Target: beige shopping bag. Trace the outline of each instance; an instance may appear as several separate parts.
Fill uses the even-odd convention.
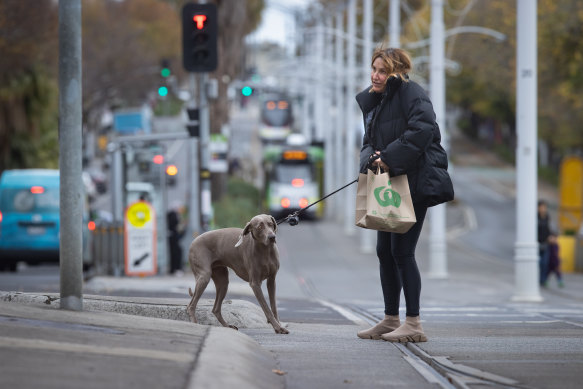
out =
[[[415,224],[416,219],[409,187],[408,180],[406,175],[402,175],[394,177],[389,177],[388,173],[374,172],[369,169],[366,175],[361,173],[359,176],[356,200],[356,212],[355,217],[357,226],[364,228],[388,232],[405,233]]]

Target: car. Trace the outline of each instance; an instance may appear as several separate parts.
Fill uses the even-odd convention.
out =
[[[21,261],[31,264],[35,264],[43,262],[59,262],[60,230],[60,181],[59,170],[49,169],[20,169],[4,171],[0,178],[0,270],[8,269],[13,272],[17,270],[17,262]],[[89,267],[91,259],[88,248],[90,237],[88,223],[88,197],[84,191],[83,234],[83,267]]]

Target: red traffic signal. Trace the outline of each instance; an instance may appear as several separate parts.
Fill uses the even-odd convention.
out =
[[[193,17],[196,27],[196,29],[201,30],[204,28],[204,23],[207,19],[207,16],[203,14],[195,14]]]
[[[216,70],[217,66],[217,40],[218,34],[217,11],[216,4],[207,3],[203,4],[187,3],[182,9],[183,47],[183,65],[186,70],[192,72],[210,72]]]

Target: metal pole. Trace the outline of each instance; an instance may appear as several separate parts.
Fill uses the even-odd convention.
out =
[[[196,235],[200,232],[200,205],[199,198],[200,194],[199,183],[199,166],[198,137],[190,137],[188,141],[189,149],[189,167],[190,173],[189,177],[190,183],[188,190],[189,210],[188,237],[192,237]],[[194,73],[190,73],[189,77],[191,94],[191,108],[196,108],[196,81]]]
[[[323,22],[319,19],[316,29],[315,45],[316,45],[314,53],[316,57],[315,59],[316,69],[315,102],[315,137],[317,141],[324,141],[323,126],[323,60],[324,52]]]
[[[370,85],[370,62],[373,50],[372,48],[373,34],[372,30],[373,24],[373,7],[372,0],[363,0],[363,44],[361,69],[363,77],[362,78],[362,87]],[[367,229],[360,229],[360,250],[364,253],[372,253],[375,251],[376,231]]]
[[[112,155],[113,160],[112,165],[112,186],[111,190],[112,200],[112,213],[114,221],[123,221],[123,210],[124,206],[123,201],[123,183],[124,183],[122,170],[123,166],[122,160],[123,156],[122,151],[122,145],[118,143],[110,143],[109,148],[113,150]]]
[[[537,188],[537,40],[537,0],[517,0],[517,91],[516,106],[517,136],[516,165],[516,192],[517,210],[516,221],[517,229],[514,260],[515,264],[515,291],[513,301],[542,301],[539,288],[539,277],[536,206],[538,193]]]
[[[390,47],[395,48],[400,48],[400,0],[390,0],[389,15],[389,31]]]
[[[201,173],[201,205],[202,227],[202,231],[209,231],[212,217],[212,205],[211,186],[209,166],[210,156],[210,132],[209,109],[206,92],[206,86],[208,78],[208,73],[201,73],[199,77],[199,98],[200,120],[200,133]]]
[[[339,34],[335,34],[335,60],[336,70],[335,85],[336,107],[336,123],[335,128],[336,132],[334,138],[334,162],[335,170],[334,187],[341,187],[343,180],[342,168],[343,164],[343,151],[342,153],[343,142],[346,132],[346,127],[343,118],[343,114],[345,104],[344,99],[343,87],[344,83],[344,68],[343,64],[344,56],[344,43],[342,38]],[[339,10],[336,14],[336,24],[335,28],[339,32],[343,30],[343,13]],[[334,209],[337,210],[342,207],[342,197],[337,197],[334,201]],[[343,215],[339,212],[335,212],[337,221],[341,221]]]
[[[166,163],[160,165],[159,174],[161,201],[160,212],[162,213],[158,219],[160,221],[157,230],[157,235],[162,237],[158,239],[157,251],[158,253],[157,267],[158,274],[168,274],[169,270],[168,263],[169,265],[168,234],[167,218],[168,206],[167,183],[166,170]],[[166,147],[163,147],[163,151],[164,155],[167,155],[166,151],[167,151]]]
[[[323,99],[321,106],[320,119],[324,135],[325,145],[324,152],[324,181],[326,193],[331,193],[334,189],[334,179],[337,166],[333,163],[334,159],[334,141],[335,135],[333,131],[329,115],[324,114],[332,111],[332,96],[333,88],[328,81],[325,86],[320,83],[322,85]],[[331,28],[332,22],[332,18],[326,14],[324,21],[324,25],[319,34],[323,43],[323,54],[327,61],[326,63],[333,64],[330,60],[334,57],[332,51],[334,47],[331,43],[332,35],[324,33]],[[327,219],[333,217],[336,213],[337,208],[333,207],[331,203],[324,202],[324,208]],[[323,119],[327,116],[328,120]]]
[[[431,48],[430,52],[431,60],[430,85],[431,99],[435,110],[437,121],[440,127],[442,136],[442,144],[447,147],[446,113],[445,106],[445,76],[444,55],[445,55],[444,40],[443,0],[432,0],[431,7]],[[445,233],[446,227],[446,205],[442,204],[434,207],[429,211],[430,219],[430,237],[429,241],[430,249],[429,276],[433,278],[447,278],[447,250]]]
[[[65,309],[79,311],[83,309],[83,301],[82,290],[83,278],[82,259],[83,245],[82,240],[83,189],[81,177],[82,171],[82,103],[81,0],[60,0],[59,6],[59,121],[60,208],[60,308]]]
[[[345,181],[348,182],[354,180],[359,170],[355,168],[355,159],[359,157],[355,153],[354,115],[355,103],[354,99],[356,70],[355,63],[355,44],[356,22],[356,0],[349,0],[348,5],[348,37],[347,60],[346,83],[347,87],[346,110],[346,126],[347,130],[345,156],[346,165],[345,166]],[[355,199],[355,189],[351,186],[346,189],[345,206],[345,218],[344,222],[345,226],[345,233],[348,235],[353,235],[355,231],[354,215]]]

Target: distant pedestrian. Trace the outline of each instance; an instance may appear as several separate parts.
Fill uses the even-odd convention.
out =
[[[538,232],[539,254],[539,280],[541,287],[545,282],[548,274],[549,264],[548,239],[550,234],[550,217],[549,217],[547,204],[543,199],[538,202],[537,216],[538,222]]]
[[[184,229],[179,211],[180,207],[176,206],[167,213],[168,244],[168,246],[170,257],[170,274],[180,275],[183,274],[182,265],[182,259],[183,255],[180,243],[181,238],[183,237],[185,232]]]
[[[547,277],[544,282],[543,286],[546,287],[548,286],[548,277],[553,274],[555,274],[557,279],[558,286],[562,288],[564,284],[560,270],[560,265],[561,261],[560,256],[560,249],[558,244],[557,235],[551,232],[548,238],[548,268]]]
[[[452,187],[447,172],[447,157],[440,145],[441,136],[431,101],[421,86],[408,78],[408,74],[412,69],[412,62],[408,53],[401,49],[380,49],[374,51],[371,62],[371,85],[357,95],[356,99],[363,113],[365,132],[360,157],[360,172],[366,174],[367,170],[381,168],[392,176],[407,174],[417,222],[409,231],[403,234],[378,231],[376,250],[380,265],[380,278],[384,301],[384,319],[371,328],[358,332],[358,337],[365,339],[381,339],[394,342],[423,342],[428,340],[422,328],[419,314],[420,308],[421,277],[415,258],[415,251],[428,207],[448,200],[436,195],[436,191],[446,186]],[[400,291],[403,290],[406,304],[406,321],[401,325],[399,315]],[[449,181],[443,184],[435,182],[444,177]],[[425,185],[430,181],[435,185]]]

